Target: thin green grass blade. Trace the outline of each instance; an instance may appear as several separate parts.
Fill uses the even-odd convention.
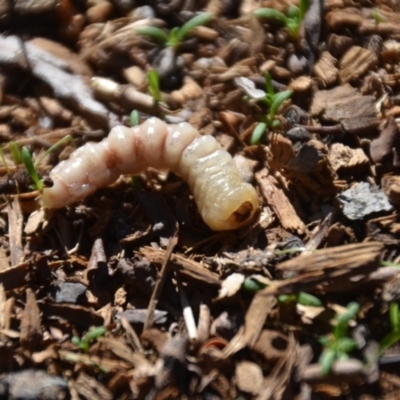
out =
[[[43,183],[40,179],[38,175],[37,171],[34,165],[31,154],[26,146],[24,146],[21,151],[22,159],[24,165],[31,178],[35,185],[35,188],[40,191],[43,190]]]
[[[18,145],[14,141],[10,141],[9,144],[9,148],[11,156],[16,166],[22,164],[22,158],[21,151]]]
[[[61,146],[68,142],[69,142],[74,146],[72,147],[76,148],[76,146],[72,136],[70,135],[66,135],[65,137],[61,139],[47,150],[35,163],[36,166],[40,164],[45,158],[47,156],[57,149]]]
[[[150,95],[154,98],[156,102],[162,102],[162,97],[160,89],[159,80],[159,75],[157,71],[155,70],[151,70],[147,73],[147,77],[149,84],[149,91]]]

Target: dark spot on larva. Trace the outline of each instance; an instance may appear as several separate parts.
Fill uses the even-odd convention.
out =
[[[48,188],[53,187],[54,183],[52,179],[48,176],[44,176],[42,180],[45,187]]]
[[[253,209],[253,206],[251,202],[247,201],[243,203],[242,203],[240,207],[233,213],[234,217],[237,222],[241,222],[245,221],[249,218],[252,213]]]

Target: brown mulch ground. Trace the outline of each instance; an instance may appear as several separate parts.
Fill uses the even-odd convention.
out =
[[[400,299],[400,222],[397,210],[400,205],[400,8],[396,1],[312,0],[298,39],[276,21],[256,19],[252,12],[261,7],[270,7],[286,12],[293,1],[187,0],[160,1],[108,0],[0,0],[0,138],[3,151],[0,181],[0,399],[394,399],[400,398],[400,313],[397,306]],[[243,178],[256,188],[261,206],[251,223],[233,232],[213,232],[202,221],[186,183],[172,173],[150,169],[134,179],[125,176],[78,203],[56,210],[40,210],[40,192],[31,188],[32,182],[24,167],[13,160],[13,142],[29,149],[36,161],[54,144],[70,134],[76,146],[104,138],[115,124],[130,125],[130,111],[138,109],[141,122],[154,115],[170,123],[187,121],[205,135],[213,135],[234,157]],[[269,110],[250,95],[265,88],[264,73],[269,72],[275,92],[291,90],[293,95],[278,110],[279,127],[267,130],[258,144],[250,144],[251,133]],[[136,32],[137,27],[154,26],[169,32],[201,12],[213,13],[212,22],[194,29],[175,50]],[[44,180],[51,169],[74,151],[68,140],[38,163],[38,172]],[[162,92],[161,105],[149,93],[146,72],[158,70]]]

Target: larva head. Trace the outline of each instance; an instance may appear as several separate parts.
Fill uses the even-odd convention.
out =
[[[251,220],[258,208],[259,204],[256,192],[253,186],[247,183],[243,183],[240,185],[235,187],[227,193],[224,194],[222,199],[217,197],[212,200],[208,199],[200,211],[204,222],[212,229],[216,231],[233,230],[243,226]]]

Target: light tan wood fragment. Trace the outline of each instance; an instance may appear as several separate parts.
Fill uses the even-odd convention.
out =
[[[335,83],[337,79],[339,71],[337,67],[337,61],[329,52],[325,51],[321,55],[318,61],[314,66],[314,74],[318,77],[323,81],[326,86],[329,86]]]
[[[205,265],[201,264],[182,255],[178,254],[171,254],[171,268],[178,271],[187,276],[189,276],[194,279],[200,280],[207,283],[216,285],[220,284],[219,276],[216,274],[208,270]],[[160,264],[164,261],[165,254],[165,250],[152,248],[152,247],[147,246],[140,249],[140,254],[145,257],[150,261]]]
[[[340,70],[339,75],[341,83],[346,83],[351,81],[360,77],[370,70],[376,67],[378,63],[378,59],[373,52],[367,49],[357,46],[353,46],[347,51],[341,59],[339,64]]]
[[[264,169],[256,174],[256,179],[259,185],[261,192],[267,203],[274,211],[281,223],[283,228],[298,234],[304,234],[307,230],[305,224],[301,221],[292,205],[282,189],[278,188],[276,179],[268,173],[267,169]]]
[[[17,198],[14,198],[12,202],[8,206],[9,228],[9,239],[10,247],[11,265],[16,265],[22,262],[24,258],[24,255],[22,241],[23,217],[19,201]]]
[[[342,169],[348,170],[356,168],[368,166],[369,162],[369,159],[361,148],[354,149],[347,146],[341,143],[334,143],[330,149],[329,156],[329,160],[332,167],[336,172]]]
[[[382,188],[385,194],[388,196],[390,203],[396,206],[400,206],[400,177],[398,176],[384,176],[382,179]]]

